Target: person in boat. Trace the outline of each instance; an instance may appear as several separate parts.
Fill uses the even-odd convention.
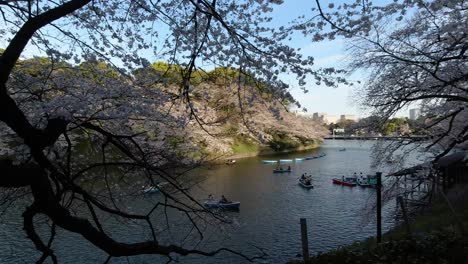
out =
[[[283,169],[281,165],[279,168],[279,170],[281,170],[282,172]]]
[[[306,178],[305,173],[304,172],[301,176],[301,180],[305,180]]]
[[[342,181],[345,181],[345,176],[343,174],[342,178]]]
[[[290,171],[291,171],[291,167],[289,165],[287,170]]]
[[[311,181],[309,177],[308,179],[305,180],[305,185],[311,185]]]
[[[208,195],[208,200],[211,201],[213,201],[213,195],[211,194]]]
[[[219,202],[222,203],[228,203],[229,202],[223,194]]]

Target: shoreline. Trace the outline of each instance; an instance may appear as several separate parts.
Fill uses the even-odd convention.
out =
[[[311,145],[298,147],[299,148],[280,150],[282,151],[276,151],[266,146],[262,147],[261,146],[259,151],[251,152],[240,153],[226,156],[226,159],[240,159],[252,157],[263,156],[280,154],[298,152],[310,150],[315,149],[320,147],[322,142],[324,141],[320,141],[320,143]]]

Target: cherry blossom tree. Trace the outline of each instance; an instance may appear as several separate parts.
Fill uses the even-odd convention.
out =
[[[467,115],[467,80],[468,73],[466,52],[468,47],[468,41],[466,29],[468,23],[466,2],[454,0],[430,1],[387,1],[376,3],[364,0],[360,0],[340,5],[329,4],[328,6],[317,0],[315,10],[318,16],[311,20],[299,22],[294,26],[306,34],[313,35],[315,40],[342,38],[349,38],[348,47],[351,56],[350,71],[358,71],[365,79],[357,94],[361,98],[363,106],[370,110],[373,115],[380,116],[381,122],[375,123],[376,127],[382,126],[387,120],[400,111],[409,108],[421,108],[425,121],[420,123],[420,131],[424,131],[431,139],[431,143],[424,148],[434,152],[434,161],[450,152],[453,148],[464,147],[468,138],[466,121]],[[384,154],[390,155],[400,148],[409,145],[394,141],[390,147],[386,146]],[[378,160],[387,160],[381,156],[378,156]],[[415,142],[408,138],[411,144]]]
[[[41,0],[18,1],[0,0],[2,46],[6,47],[0,55],[0,171],[0,184],[4,200],[26,195],[32,201],[23,213],[23,223],[26,234],[42,254],[38,262],[42,262],[49,258],[55,263],[57,259],[52,246],[56,231],[62,229],[75,233],[109,255],[108,261],[113,257],[147,254],[159,254],[171,258],[170,254],[212,256],[224,251],[239,255],[249,260],[253,258],[228,248],[219,248],[209,251],[161,242],[153,224],[154,212],[170,210],[182,212],[202,239],[203,234],[198,224],[208,216],[217,221],[227,221],[220,216],[207,211],[191,194],[181,171],[190,170],[202,161],[192,159],[197,150],[189,144],[174,146],[168,138],[184,138],[183,126],[194,119],[202,126],[207,125],[192,101],[192,76],[203,65],[235,69],[249,78],[239,78],[239,94],[242,80],[255,80],[269,88],[272,98],[281,100],[287,93],[288,85],[279,78],[279,74],[294,74],[300,86],[304,86],[306,75],[311,75],[331,85],[345,80],[328,78],[333,69],[312,70],[313,59],[302,57],[297,51],[285,44],[293,31],[270,28],[268,13],[283,1],[263,0],[171,0],[163,1],[141,0],[134,1],[68,0],[51,1]],[[178,92],[169,94],[160,89],[152,89],[132,76],[136,69],[149,66],[151,61],[163,60],[176,67],[182,77],[177,79]],[[108,216],[146,224],[150,239],[132,243],[116,240],[101,221]],[[164,199],[145,211],[131,211],[121,204],[125,197],[141,193],[140,184],[155,186],[163,181],[169,183],[170,189],[162,190]],[[45,216],[51,224],[50,238],[46,241],[36,230],[35,217]],[[182,102],[187,108],[188,115],[169,115],[165,106]],[[48,58],[30,58],[32,54],[43,54]]]
[[[363,84],[358,87],[356,93],[362,104],[372,115],[380,117],[373,126],[379,128],[400,111],[409,108],[421,108],[422,117],[415,123],[417,131],[424,133],[430,141],[409,137],[402,140],[382,141],[375,145],[373,159],[376,166],[385,163],[395,164],[394,169],[416,165],[405,162],[419,157],[423,165],[394,174],[400,176],[407,174],[419,177],[419,184],[409,187],[402,177],[394,177],[392,185],[387,187],[388,198],[392,198],[405,192],[412,193],[422,185],[430,186],[423,191],[419,198],[430,199],[441,179],[435,169],[439,160],[456,148],[466,149],[468,137],[467,112],[468,100],[468,57],[466,53],[468,48],[467,28],[468,24],[468,5],[466,1],[458,0],[445,0],[376,1],[358,0],[338,5],[331,3],[325,6],[323,1],[316,0],[315,17],[305,21],[297,21],[295,28],[302,30],[304,34],[312,35],[315,42],[327,39],[346,38],[351,59],[348,70],[364,77]],[[405,186],[402,193],[401,186]]]

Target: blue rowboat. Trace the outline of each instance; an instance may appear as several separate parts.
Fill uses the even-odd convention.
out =
[[[143,188],[143,193],[148,194],[154,193],[158,193],[162,190],[160,189],[169,183],[167,182],[162,182],[160,183],[155,186],[150,186],[144,189]]]
[[[291,170],[283,170],[275,169],[274,171],[273,169],[273,173],[289,173],[293,171]]]
[[[205,201],[204,203],[205,207],[209,208],[213,208],[232,209],[238,209],[240,206],[240,202],[238,201],[233,201],[224,203],[217,201]]]
[[[267,164],[275,164],[279,162],[276,160],[263,160],[262,163]]]
[[[326,156],[326,155],[325,153],[321,153],[321,154],[313,156],[306,157],[303,159],[307,160],[310,160],[320,158]]]

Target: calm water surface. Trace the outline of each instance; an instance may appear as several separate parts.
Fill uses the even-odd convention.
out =
[[[192,191],[195,197],[202,199],[211,193],[218,197],[223,194],[230,199],[240,201],[241,205],[239,212],[225,212],[235,223],[218,228],[205,228],[205,239],[196,247],[202,249],[214,249],[220,246],[227,246],[252,256],[260,253],[255,246],[261,247],[267,255],[260,263],[283,263],[295,258],[301,251],[299,218],[307,218],[310,249],[312,253],[325,252],[331,249],[364,239],[375,234],[375,223],[373,217],[366,214],[375,199],[375,190],[358,187],[351,188],[331,184],[332,178],[362,172],[366,174],[375,172],[370,166],[370,148],[373,142],[367,141],[333,141],[329,140],[320,148],[312,151],[266,157],[259,157],[240,160],[233,166],[220,166],[203,174],[203,181]],[[0,263],[32,263],[37,260],[38,254],[31,243],[26,238],[22,230],[21,215],[24,206],[16,205],[18,210],[11,210],[2,216],[0,224]],[[107,256],[76,235],[61,231],[53,245],[61,263],[103,263]],[[123,239],[127,242],[137,241],[147,237],[147,232],[137,224],[125,226],[109,218],[106,225],[115,232],[112,237]],[[272,174],[275,165],[262,165],[261,159],[292,159],[326,152],[326,157],[314,160],[291,163],[293,172],[288,174]],[[222,254],[213,258],[202,258],[197,256],[183,257],[174,256],[180,263],[245,263],[244,259],[228,254]],[[188,231],[190,226],[182,220],[171,224],[171,231],[163,240],[175,242],[187,241],[187,245],[191,245],[180,230]],[[163,263],[168,259],[155,256],[136,256],[138,257],[112,259],[111,263]],[[313,173],[315,189],[307,190],[298,185],[298,177],[305,172]],[[389,203],[384,209],[384,232],[393,225],[393,203]],[[129,207],[145,207],[158,199],[156,194],[145,201],[139,200],[129,201]],[[347,151],[338,151],[345,146]]]

